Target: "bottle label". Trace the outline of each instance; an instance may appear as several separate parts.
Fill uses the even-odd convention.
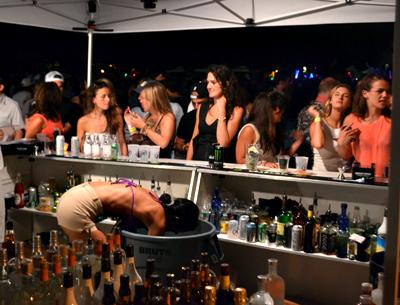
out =
[[[277,232],[276,230],[277,235],[282,236],[284,236],[285,230],[285,224],[283,223],[278,222],[277,225]]]

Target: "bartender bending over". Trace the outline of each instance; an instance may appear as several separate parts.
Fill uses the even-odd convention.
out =
[[[176,200],[172,204],[169,196],[162,195],[161,200],[152,192],[146,189],[138,187],[136,184],[126,179],[120,179],[113,183],[109,182],[89,182],[78,185],[72,188],[61,196],[57,209],[57,217],[58,223],[63,230],[68,236],[70,240],[83,239],[90,237],[94,240],[101,240],[106,241],[104,233],[97,228],[95,222],[97,217],[101,215],[112,216],[119,216],[122,220],[122,228],[134,229],[140,224],[144,224],[148,231],[148,235],[162,235],[166,230],[175,232],[192,230],[197,226],[199,211],[197,206],[191,201],[183,198]]]

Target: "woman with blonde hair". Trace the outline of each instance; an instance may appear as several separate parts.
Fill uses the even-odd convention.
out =
[[[116,103],[116,99],[113,87],[110,81],[103,79],[94,82],[87,90],[86,96],[85,115],[78,120],[77,127],[77,135],[81,142],[81,148],[83,144],[85,133],[100,133],[98,134],[106,133],[116,135],[118,144],[119,144],[121,155],[126,156],[127,154],[127,148],[124,137],[123,128],[122,112]]]
[[[38,86],[34,93],[35,107],[35,111],[27,120],[25,138],[35,138],[40,133],[45,134],[48,139],[53,140],[54,129],[58,129],[62,133],[65,131],[61,120],[61,116],[58,110],[60,108],[62,100],[61,92],[58,86],[54,82],[43,83]]]
[[[325,105],[322,117],[317,109],[309,109],[314,118],[314,120],[310,127],[310,132],[311,144],[313,148],[314,160],[313,170],[320,171],[338,171],[338,168],[343,166],[344,162],[338,152],[338,140],[343,121],[351,106],[352,100],[352,93],[350,87],[346,84],[338,84],[331,90],[329,99]]]
[[[155,81],[148,83],[144,86],[140,88],[139,99],[141,105],[143,109],[147,113],[144,118],[133,112],[128,107],[125,111],[124,116],[125,121],[129,127],[131,135],[129,143],[132,143],[154,145],[160,146],[160,158],[170,158],[172,150],[175,130],[175,118],[170,105],[165,87],[160,83]],[[135,129],[140,129],[140,133],[136,133]]]

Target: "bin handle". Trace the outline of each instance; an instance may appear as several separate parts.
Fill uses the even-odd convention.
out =
[[[211,260],[212,260],[214,264],[219,264],[219,262],[223,260],[224,256],[224,254],[218,238],[217,234],[214,233],[211,238],[212,242],[212,247],[213,247],[215,251],[213,252],[216,253],[211,255]]]

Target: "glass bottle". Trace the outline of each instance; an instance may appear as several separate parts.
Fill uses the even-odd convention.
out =
[[[313,213],[313,205],[310,205],[308,209],[307,216],[307,220],[304,227],[304,237],[303,248],[304,252],[309,253],[313,253],[314,251],[314,239],[315,229],[314,231],[315,223],[315,219]]]
[[[93,286],[91,266],[89,263],[83,263],[82,268],[82,280],[80,284],[76,298],[79,305],[89,305],[93,304],[93,300],[92,298],[94,294],[94,288]]]
[[[92,146],[93,142],[91,138],[91,136],[87,131],[85,134],[85,138],[83,148],[83,153],[85,158],[92,158]]]
[[[49,279],[48,264],[46,260],[42,260],[40,264],[40,280],[39,284],[35,288],[33,295],[33,304],[47,305],[51,305],[53,300],[53,297],[49,288]]]
[[[14,185],[15,203],[15,207],[18,208],[22,208],[25,206],[24,197],[24,186],[22,182],[22,178],[20,173],[17,173],[15,187]]]
[[[116,305],[116,299],[114,293],[114,286],[113,282],[109,281],[111,282],[105,282],[104,285],[104,295],[102,299],[102,304],[105,305]]]
[[[139,283],[142,283],[142,279],[138,272],[136,268],[134,256],[134,246],[133,244],[129,244],[126,246],[127,264],[125,269],[125,273],[129,275],[130,286],[131,292],[131,297],[132,301],[133,301],[135,294],[135,285]]]
[[[362,282],[361,285],[361,293],[359,294],[364,295],[371,295],[373,288],[372,284],[368,282]]]
[[[66,271],[63,275],[63,286],[65,290],[64,295],[65,295],[64,300],[64,304],[67,305],[78,305],[77,301],[76,300],[74,292],[74,288],[73,283],[74,285],[74,280],[72,272],[68,271]]]
[[[101,271],[102,251],[102,246],[103,244],[101,240],[97,240],[95,241],[94,250],[94,255],[95,255],[93,264],[92,265],[92,275],[94,287],[96,290],[98,286],[100,281],[101,275]]]
[[[378,232],[377,239],[377,252],[380,252],[385,250],[385,245],[387,230],[387,221],[388,211],[386,207],[384,210],[384,214],[382,222],[378,229],[377,234]]]
[[[24,249],[25,251],[24,242],[22,241],[17,241],[15,247],[15,257],[9,260],[7,264],[7,268],[9,277],[12,282],[15,286],[20,287],[21,285],[20,279],[21,269],[22,263],[25,261],[30,261],[29,259],[25,258]]]
[[[150,295],[150,292],[151,276],[154,272],[155,268],[155,259],[149,258],[147,259],[146,260],[146,267],[144,283],[145,294],[146,298]]]
[[[287,197],[285,194],[283,197],[282,204],[282,208],[277,220],[277,230],[276,241],[277,245],[284,245],[286,244],[285,235],[285,226],[292,221],[292,216],[291,212],[287,209]]]
[[[151,294],[152,296],[150,300],[149,305],[165,305],[164,299],[163,296],[163,287],[161,283],[159,282],[157,282],[152,285],[152,292]]]
[[[156,193],[159,198],[162,194],[160,184],[158,180],[157,182]]]
[[[318,198],[317,193],[314,193],[313,202],[313,208],[314,226],[313,241],[314,251],[312,252],[319,252],[320,235],[321,231],[321,218],[319,212]]]
[[[21,263],[21,270],[20,279],[17,281],[21,283],[21,285],[18,289],[18,286],[15,295],[15,303],[18,304],[28,304],[32,302],[33,295],[34,289],[34,285],[32,277],[32,273],[33,265],[31,261],[25,261]]]
[[[34,236],[32,256],[33,268],[33,274],[32,274],[34,282],[38,282],[40,278],[40,264],[44,257],[42,250],[41,238],[42,237],[38,234]]]
[[[101,263],[101,276],[99,284],[93,296],[94,301],[99,303],[102,302],[104,295],[104,284],[112,281],[111,274],[111,272],[110,259],[106,257],[103,257]]]
[[[219,287],[217,291],[217,297],[216,304],[219,305],[233,305],[234,303],[234,293],[231,289],[230,276],[230,268],[229,264],[225,263],[221,263],[220,268],[220,283]]]
[[[111,135],[111,160],[115,160],[114,161],[118,160],[119,152],[119,148],[116,135]]]
[[[167,286],[165,294],[165,301],[166,305],[174,305],[176,304],[177,292],[175,285],[174,278],[175,280],[175,275],[171,273],[167,273],[169,274],[166,274],[166,282]]]
[[[221,208],[221,204],[222,202],[220,197],[219,196],[219,189],[215,187],[214,191],[213,196],[211,203],[211,212],[209,216],[209,222],[211,222],[215,227],[217,234],[221,233],[220,232],[220,228]]]
[[[339,215],[338,222],[338,229],[335,242],[335,248],[336,256],[340,258],[346,258],[347,256],[347,247],[349,236],[348,228],[349,222],[349,220],[347,216],[347,204],[342,202],[341,207],[341,214]]]
[[[115,293],[117,294],[119,293],[120,285],[121,285],[120,282],[121,275],[125,274],[124,273],[124,267],[122,263],[122,252],[118,250],[114,251],[114,272],[113,270],[114,285]]]
[[[258,290],[252,295],[251,296],[249,300],[249,305],[273,305],[274,303],[272,298],[269,293],[265,291],[266,284],[266,280],[267,276],[265,275],[257,275],[257,284]]]
[[[133,301],[133,305],[144,305],[146,304],[146,300],[144,284],[142,283],[137,283],[135,286],[135,291],[134,296],[135,294]]]
[[[107,133],[105,136],[104,134],[104,142],[102,146],[102,158],[105,160],[111,160],[111,144],[110,137]]]
[[[328,210],[325,216],[325,222],[321,229],[320,246],[320,251],[325,254],[329,255],[335,253],[335,243],[337,231],[335,227],[332,223],[332,218],[330,208],[330,204]]]
[[[129,275],[125,274],[121,274],[123,275],[120,275],[120,288],[118,292],[118,304],[121,305],[130,305],[131,303],[131,295],[130,282]]]
[[[203,298],[203,294],[201,290],[201,286],[200,275],[199,271],[191,271],[190,275],[191,295],[191,303],[194,304],[201,304]]]
[[[11,259],[15,257],[15,250],[16,250],[15,246],[16,242],[15,239],[15,235],[12,221],[7,221],[6,224],[6,229],[3,243],[2,244],[2,248],[5,249],[6,249],[8,259]]]
[[[361,225],[362,227],[361,223],[360,208],[357,206],[354,207],[353,216],[349,224],[349,227],[350,235],[356,233],[354,234],[359,234],[362,230]]]
[[[13,289],[11,281],[8,276],[6,269],[7,264],[8,260],[7,255],[7,249],[3,248],[0,251],[0,304],[5,305],[12,304],[12,298],[13,296],[11,292]]]
[[[266,277],[265,284],[265,290],[269,293],[273,300],[275,305],[284,305],[285,293],[285,284],[284,279],[280,276],[278,275],[277,270],[278,260],[274,258],[270,258],[269,260],[268,258],[268,273]]]
[[[214,286],[207,286],[205,287],[204,298],[204,305],[216,305],[216,287]]]
[[[360,295],[359,299],[359,303],[356,305],[373,305],[372,301],[372,297],[369,295]]]
[[[54,304],[58,305],[59,304],[63,304],[64,299],[63,278],[61,266],[61,257],[59,254],[55,254],[52,258],[52,274],[51,276],[49,285],[52,292],[52,297],[54,301]]]
[[[121,230],[119,226],[116,226],[114,230],[113,239],[114,251],[119,251],[121,252],[122,260],[122,264],[124,269],[126,268],[127,260],[126,254],[125,250],[121,247],[122,242],[121,241]]]
[[[234,291],[234,304],[237,305],[246,305],[247,303],[247,293],[246,289],[241,287],[236,287]]]
[[[378,274],[378,281],[377,288],[373,289],[371,294],[373,303],[374,303],[377,305],[382,305],[383,303],[383,299],[384,281],[384,273],[380,272]]]
[[[53,261],[52,260],[53,256],[59,253],[58,250],[59,243],[58,240],[58,231],[56,230],[51,230],[50,233],[50,240],[48,249],[46,251],[46,259],[49,264],[49,269],[52,270],[52,265]]]
[[[177,281],[178,287],[179,287],[180,295],[177,305],[192,305],[191,302],[191,298],[190,281],[189,283],[186,279],[182,279],[179,281]]]

